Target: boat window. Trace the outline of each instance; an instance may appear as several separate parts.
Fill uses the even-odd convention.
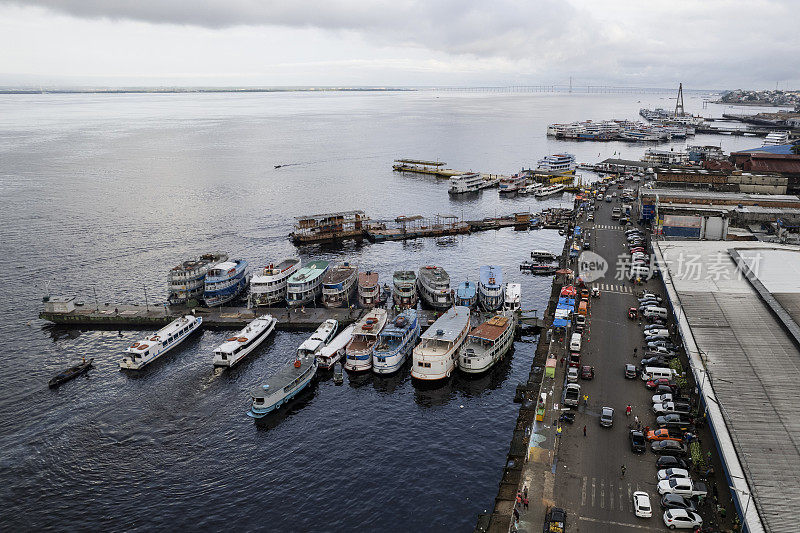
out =
[[[426,368],[430,368],[431,367],[431,363],[424,363],[424,367]]]

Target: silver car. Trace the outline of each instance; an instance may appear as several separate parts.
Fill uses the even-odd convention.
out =
[[[611,427],[613,424],[613,419],[614,409],[606,406],[602,408],[602,412],[600,418],[600,425],[604,427]]]

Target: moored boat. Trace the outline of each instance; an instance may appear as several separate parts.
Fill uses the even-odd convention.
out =
[[[243,329],[227,339],[227,340],[215,349],[213,362],[213,366],[232,367],[242,360],[244,357],[257,348],[274,331],[277,320],[268,314],[256,318],[252,321]]]
[[[298,357],[309,355],[315,355],[325,346],[333,340],[338,330],[338,321],[334,319],[326,319],[311,336],[298,347],[297,351]]]
[[[367,271],[359,274],[358,279],[358,303],[363,308],[371,308],[381,303],[381,288],[379,284],[379,276],[377,272],[371,271]]]
[[[329,269],[324,275],[322,283],[322,302],[324,306],[329,308],[344,307],[348,307],[355,303],[355,297],[356,282],[358,278],[358,267],[347,262],[344,262]]]
[[[319,367],[328,370],[341,359],[347,344],[352,337],[356,325],[352,324],[343,329],[332,341],[318,350],[317,356]]]
[[[125,349],[125,354],[120,362],[120,368],[126,370],[138,370],[175,348],[191,334],[199,328],[203,318],[192,315],[185,315],[174,320],[164,327],[142,340],[133,343]]]
[[[314,303],[321,293],[322,289],[322,281],[325,274],[329,268],[329,262],[325,261],[313,261],[303,266],[287,280],[287,293],[286,297],[287,303],[290,307],[298,307]]]
[[[532,260],[539,262],[549,262],[554,261],[559,257],[555,254],[545,250],[534,250],[530,253]]]
[[[393,277],[393,283],[392,294],[393,304],[402,308],[412,308],[416,307],[418,299],[416,278],[416,274],[412,271],[395,271]]]
[[[333,380],[336,385],[341,385],[343,382],[343,368],[341,362],[338,362],[334,364]]]
[[[187,305],[193,300],[199,303],[203,298],[205,278],[209,270],[217,264],[228,260],[228,255],[221,252],[203,254],[196,259],[185,261],[171,269],[168,275],[168,286],[169,290],[168,303],[172,305]]]
[[[237,297],[243,292],[247,285],[249,280],[249,271],[248,262],[243,259],[234,259],[236,260],[222,262],[215,265],[209,269],[205,277],[203,299],[206,306],[211,307],[222,305],[231,301]]]
[[[286,365],[262,384],[255,387],[251,392],[252,404],[247,415],[253,418],[262,418],[279,408],[298,394],[312,381],[317,369],[316,357],[312,354],[307,355],[298,355],[296,359]]]
[[[488,370],[507,353],[513,344],[516,323],[516,313],[509,313],[509,316],[496,315],[471,330],[466,340],[459,351],[458,363],[459,369],[467,373],[481,373]]]
[[[485,181],[480,173],[466,173],[460,175],[454,176],[450,178],[450,186],[448,190],[449,194],[459,194],[479,191],[481,189],[491,185],[491,182]]]
[[[558,268],[557,265],[534,262],[525,261],[519,267],[521,271],[526,271],[530,272],[534,274],[552,274],[556,272]]]
[[[443,267],[429,265],[421,268],[417,280],[419,294],[424,302],[432,308],[441,310],[446,309],[452,306],[453,296],[450,286],[450,277]]]
[[[387,320],[387,313],[385,309],[379,308],[374,308],[368,312],[360,319],[356,322],[353,336],[345,348],[345,361],[344,366],[345,370],[356,372],[370,370],[372,367],[372,352],[378,340],[378,336],[386,324]]]
[[[422,334],[420,343],[414,348],[411,374],[412,378],[424,381],[434,381],[449,378],[457,364],[458,350],[468,333],[470,324],[470,310],[462,306],[456,306],[450,308],[440,317]]]
[[[420,328],[416,309],[407,309],[400,314],[390,323],[386,325],[380,334],[378,341],[373,350],[372,359],[372,365],[373,371],[379,374],[390,374],[400,369],[403,365],[419,339]]]
[[[533,195],[538,198],[542,198],[560,193],[565,189],[565,184],[555,184],[540,189]]]
[[[250,286],[250,303],[254,306],[268,306],[285,302],[287,291],[287,281],[300,267],[300,259],[293,258],[285,260],[278,264],[270,264],[251,277]]]
[[[515,174],[515,175],[504,177],[500,179],[499,186],[499,194],[516,194],[521,188],[525,188],[527,185],[527,177]]]
[[[502,271],[500,266],[494,265],[485,265],[480,267],[480,273],[478,287],[478,300],[481,307],[486,311],[495,311],[501,307],[503,302],[503,294]]]
[[[477,287],[474,282],[466,281],[460,283],[456,290],[455,301],[454,305],[463,306],[473,308],[478,300]]]
[[[509,311],[513,312],[520,311],[521,307],[521,285],[518,283],[507,283],[504,292],[504,302],[503,307],[504,311]]]
[[[573,174],[576,168],[575,157],[573,154],[563,153],[565,154],[556,154],[546,156],[537,162],[537,172],[562,175],[567,174]]]
[[[94,358],[90,358],[89,360],[84,360],[80,363],[64,370],[49,380],[48,384],[49,388],[55,388],[66,382],[71,380],[88,371],[92,366]]]

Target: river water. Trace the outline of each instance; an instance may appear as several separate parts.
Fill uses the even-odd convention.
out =
[[[505,199],[492,189],[467,198],[448,198],[446,180],[391,172],[392,159],[403,157],[443,160],[452,168],[509,174],[551,152],[570,151],[583,163],[618,155],[637,160],[646,147],[615,143],[576,143],[545,138],[547,123],[589,119],[637,118],[639,107],[670,107],[669,95],[508,94],[428,92],[332,93],[73,95],[0,95],[0,283],[4,288],[0,309],[5,362],[0,391],[0,530],[175,530],[354,531],[471,531],[478,513],[491,509],[519,407],[512,402],[517,383],[526,379],[537,338],[521,338],[506,361],[477,380],[458,376],[436,390],[419,390],[410,381],[408,367],[393,377],[346,376],[344,387],[322,378],[281,413],[257,424],[246,416],[249,389],[290,360],[304,333],[279,332],[232,372],[212,368],[212,350],[230,332],[204,331],[136,376],[118,371],[121,350],[143,333],[53,328],[37,318],[44,294],[75,294],[87,304],[164,302],[166,271],[176,263],[209,250],[224,250],[257,266],[297,254],[303,259],[349,260],[380,273],[382,283],[395,271],[434,263],[446,267],[455,283],[477,278],[480,264],[502,264],[506,280],[522,282],[524,309],[543,309],[549,293],[549,278],[522,275],[517,268],[533,248],[560,251],[564,240],[553,230],[515,232],[510,229],[440,240],[295,248],[287,239],[294,216],[362,208],[372,219],[391,219],[402,214],[452,214],[472,219],[571,204],[571,197]],[[95,370],[53,392],[46,380],[82,356],[95,358]],[[698,136],[692,144],[721,144],[726,151],[761,145],[753,138]],[[701,99],[689,96],[686,109],[700,112]],[[724,109],[713,105],[702,114],[719,115]]]

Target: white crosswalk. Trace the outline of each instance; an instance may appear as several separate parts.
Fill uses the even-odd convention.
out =
[[[597,225],[594,225],[594,229],[599,230],[612,230],[621,231],[625,228],[623,226],[619,225],[595,224]]]
[[[631,509],[632,493],[640,489],[638,483],[631,484],[623,479],[599,479],[592,477],[583,476],[581,483],[581,507],[588,507],[622,511]]]
[[[602,294],[604,292],[608,292],[626,294],[633,294],[634,292],[633,287],[628,285],[622,284],[600,283],[596,283],[591,286],[598,287]]]

